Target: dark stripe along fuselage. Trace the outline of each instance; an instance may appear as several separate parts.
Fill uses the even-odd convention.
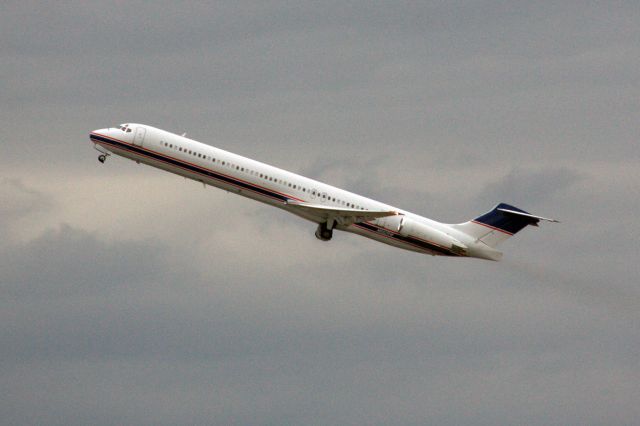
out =
[[[92,133],[89,138],[95,143],[108,145],[148,159],[167,164],[195,174],[213,179],[246,191],[250,191],[268,199],[271,205],[276,200],[281,207],[285,207],[288,200],[306,201],[298,198],[277,192],[200,166],[135,145],[113,138]],[[382,238],[412,247],[402,247],[412,250],[447,256],[460,256],[447,248],[412,236],[404,236],[394,231],[382,227],[370,222],[361,222],[350,226],[359,228],[360,232],[347,226],[340,229],[357,233],[364,236],[385,242]]]

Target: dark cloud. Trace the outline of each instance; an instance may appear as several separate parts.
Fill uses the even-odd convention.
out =
[[[120,286],[155,279],[157,272],[157,267],[166,252],[163,247],[152,242],[121,242],[110,244],[101,241],[86,231],[75,229],[68,225],[63,225],[58,229],[48,231],[38,238],[23,245],[14,245],[4,248],[1,263],[2,272],[1,277],[3,294],[9,299],[47,299],[90,293],[97,291],[111,291]]]
[[[59,406],[73,405],[63,413],[66,422],[107,424],[115,421],[150,423],[201,422],[213,415],[222,423],[242,420],[246,424],[314,423],[317,416],[353,425],[363,418],[376,422],[397,421],[410,424],[431,418],[450,425],[480,416],[480,424],[512,417],[514,408],[527,405],[518,415],[537,417],[537,413],[552,412],[563,418],[574,418],[556,404],[560,400],[592,419],[601,416],[600,407],[588,403],[594,395],[572,398],[571,389],[581,387],[610,393],[619,408],[625,408],[625,394],[633,391],[637,376],[621,377],[618,371],[633,368],[637,346],[633,338],[624,343],[619,338],[633,336],[636,326],[598,309],[586,309],[574,296],[530,287],[538,281],[517,271],[475,267],[452,270],[450,265],[428,261],[420,271],[411,265],[420,257],[385,257],[385,249],[375,253],[357,256],[350,262],[336,262],[327,273],[326,263],[304,265],[275,275],[266,268],[248,276],[240,270],[221,270],[202,279],[186,276],[183,281],[167,279],[167,267],[159,266],[162,275],[107,292],[72,294],[40,301],[31,299],[3,311],[3,375],[9,391],[3,407],[7,419],[49,421]],[[107,257],[113,266],[126,267],[126,261]],[[444,281],[432,278],[443,273],[450,275]],[[614,336],[607,334],[612,325],[618,330]],[[361,265],[354,273],[352,264]]]
[[[515,424],[632,424],[640,415],[637,260],[638,202],[638,8],[632,1],[612,4],[505,2],[343,2],[301,3],[262,1],[189,5],[174,3],[7,3],[0,18],[3,126],[0,130],[0,390],[0,417],[8,424]],[[503,244],[503,263],[434,258],[401,251],[341,232],[328,244],[313,238],[314,225],[273,209],[115,158],[100,166],[86,136],[90,130],[128,121],[148,123],[358,192],[445,222],[467,221],[503,201],[564,222],[529,229]]]
[[[524,207],[529,206],[534,207],[554,198],[559,192],[564,191],[574,183],[582,178],[579,173],[564,167],[559,168],[536,169],[532,170],[513,169],[498,181],[488,184],[479,194],[477,198],[482,201],[491,200],[513,203]]]

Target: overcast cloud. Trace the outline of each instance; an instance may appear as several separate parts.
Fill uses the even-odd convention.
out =
[[[4,2],[0,15],[0,325],[0,416],[3,424],[94,425],[131,424],[244,424],[631,425],[640,417],[640,279],[639,253],[640,8],[637,2],[569,2],[492,1],[412,2],[327,1],[323,2],[227,1],[192,5],[173,2]],[[504,245],[505,259],[500,263],[421,256],[339,232],[329,244],[315,240],[313,225],[274,209],[116,157],[101,166],[87,136],[90,130],[129,121],[146,123],[313,177],[447,223],[469,220],[502,201],[563,222],[527,229]]]

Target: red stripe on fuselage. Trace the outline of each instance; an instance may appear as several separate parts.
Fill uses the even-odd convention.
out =
[[[513,234],[509,232],[499,228],[480,222],[473,220],[472,221],[473,223],[487,227],[501,232],[506,234],[510,236],[514,235]]]
[[[424,252],[428,249],[430,253],[437,253],[437,251],[431,250],[416,244],[407,241],[394,239],[393,236],[391,236],[379,233],[374,230],[372,230],[358,224],[353,225],[357,227],[373,234],[382,237],[387,238],[393,241],[412,246],[420,249],[420,251]],[[442,248],[452,254],[457,256],[448,249],[435,243],[412,236],[410,238],[415,238],[426,243]],[[389,230],[389,232],[393,232],[395,236],[396,235],[400,235],[399,233]],[[369,222],[365,222],[368,224],[374,226],[378,226]]]
[[[123,141],[119,139],[108,136],[95,133],[92,132],[91,134],[116,141],[124,145],[152,153],[159,156],[174,160],[179,163],[182,163],[226,177],[255,187],[281,195],[288,198],[303,202],[307,202],[304,200],[263,186],[238,178],[234,176],[219,172],[213,169],[209,169],[200,165],[183,160],[176,157],[173,157],[157,151],[152,150]],[[247,191],[247,188],[228,182],[224,182],[226,183],[240,188]],[[251,191],[264,196],[269,196],[259,192]],[[157,159],[150,157],[153,161],[162,161]],[[198,173],[188,169],[184,169],[194,173]],[[215,177],[204,175],[210,178],[216,179]],[[165,163],[175,166],[177,165],[165,162]],[[97,142],[95,141],[91,141],[95,143],[101,143],[102,141]],[[274,197],[269,197],[274,199],[280,200]]]
[[[178,163],[186,164],[196,168],[204,170],[265,190],[302,202],[307,201],[293,196],[288,194],[279,192],[267,187],[257,185],[251,182],[236,178],[235,176],[224,174],[212,169],[174,157],[144,147],[129,143],[113,137],[91,132],[91,135],[93,135],[112,140],[129,147],[148,152],[164,158],[170,159]],[[276,200],[281,202],[282,200],[251,189],[230,183],[205,174],[196,172],[190,169],[162,160],[145,155],[154,161],[159,161],[172,166],[181,168],[192,173],[200,174],[209,178],[215,179],[244,190],[250,190],[256,194]],[[395,239],[391,236],[379,233],[373,230],[368,229],[356,223],[354,226],[369,232],[375,235],[390,239],[396,242],[409,245],[418,248],[423,251],[427,249],[411,242]],[[443,249],[449,251],[449,249],[436,243],[413,236],[410,237]],[[401,235],[396,231],[392,230],[370,222],[366,222],[368,225],[383,229],[396,235]],[[91,141],[94,143],[109,143],[102,141]],[[112,144],[114,147],[123,149],[117,145]],[[140,155],[144,155],[133,151],[134,154]]]

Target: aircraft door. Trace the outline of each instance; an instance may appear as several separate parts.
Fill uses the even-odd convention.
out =
[[[137,127],[135,133],[134,137],[133,144],[137,146],[142,146],[146,132],[146,129],[143,127]]]

